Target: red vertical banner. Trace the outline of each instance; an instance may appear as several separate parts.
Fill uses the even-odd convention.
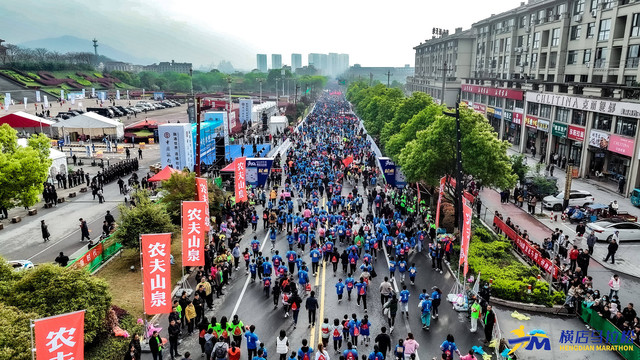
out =
[[[207,205],[205,208],[205,230],[208,232],[210,229],[210,217],[209,208],[208,203],[209,205],[208,184],[206,178],[196,178],[196,200],[205,202]]]
[[[170,232],[165,234],[147,234],[141,235],[141,246],[143,281],[143,289],[144,307],[145,313],[150,315],[157,314],[170,313],[172,309],[171,298],[171,279],[170,256],[171,236]]]
[[[85,310],[34,320],[35,344],[36,358],[50,360],[65,359],[84,360],[84,322]]]
[[[462,233],[460,253],[460,260],[459,265],[464,265],[463,274],[463,278],[467,279],[466,277],[468,270],[468,255],[471,232],[472,213],[472,209],[467,201],[463,199],[463,220]]]
[[[437,229],[439,227],[440,211],[441,204],[444,192],[445,186],[446,177],[442,177],[440,181],[439,193],[436,211],[435,225]]]
[[[246,191],[246,157],[239,157],[241,158],[236,158],[234,162],[235,166],[235,199],[236,203],[247,201],[248,197]]]
[[[204,266],[204,247],[206,240],[206,233],[205,229],[207,204],[203,201],[182,201],[182,266]]]

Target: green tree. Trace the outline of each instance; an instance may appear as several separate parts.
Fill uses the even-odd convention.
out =
[[[385,146],[386,154],[395,161],[398,161],[400,153],[406,144],[416,139],[416,136],[418,132],[427,128],[434,121],[435,117],[442,114],[443,108],[435,103],[432,103],[415,115],[406,123],[401,126],[399,131],[391,136]]]
[[[0,358],[4,359],[23,360],[28,360],[32,359],[31,354],[31,337],[30,320],[38,318],[38,314],[31,312],[25,313],[17,308],[0,303],[0,328],[3,329],[0,333]]]
[[[163,233],[170,233],[176,230],[175,226],[171,223],[171,219],[164,206],[151,202],[147,193],[143,191],[138,191],[136,197],[136,206],[130,208],[123,205],[119,206],[121,216],[118,222],[118,226],[114,234],[115,238],[121,242],[125,247],[136,248],[140,247],[139,238],[140,234]]]
[[[526,156],[523,154],[511,155],[510,159],[512,170],[517,177],[520,182],[523,183],[526,176],[530,169],[531,168],[527,165]]]
[[[50,141],[44,134],[32,135],[29,139],[26,147],[17,146],[17,132],[7,124],[3,124],[0,128],[0,205],[8,208],[12,208],[17,205],[24,206],[32,206],[37,202],[43,190],[43,184],[46,180],[51,162],[49,158]]]
[[[485,186],[495,186],[501,188],[508,188],[514,186],[518,177],[513,173],[506,151],[509,146],[508,142],[498,140],[492,127],[484,117],[463,106],[460,110],[460,118],[462,138],[461,146],[462,154],[462,168],[463,174],[471,175],[477,179],[481,179]],[[416,139],[408,143],[402,150],[399,157],[399,162],[405,175],[409,181],[424,181],[428,184],[434,186],[438,184],[441,177],[447,174],[455,174],[456,168],[456,122],[454,118],[444,115],[438,115],[426,129],[418,132]]]
[[[388,89],[387,96],[388,98],[397,103],[392,119],[391,119],[385,114],[385,118],[377,120],[385,123],[380,135],[380,145],[386,148],[387,142],[392,135],[397,133],[399,129],[413,117],[428,106],[433,103],[432,97],[422,92],[414,92],[410,97],[402,99],[404,96],[401,90],[397,88]]]
[[[181,205],[182,201],[194,201],[196,198],[195,173],[192,172],[188,173],[173,173],[169,180],[163,181],[162,187],[166,194],[162,199],[162,203],[165,207],[168,214],[174,224],[180,224],[181,214]],[[221,205],[224,201],[224,196],[222,191],[215,185],[208,181],[209,195],[209,200],[210,216],[218,216],[221,212]]]
[[[102,330],[107,313],[111,305],[111,296],[108,290],[108,285],[103,279],[91,276],[86,270],[80,269],[79,270],[64,268],[51,264],[45,264],[29,271],[22,272],[17,280],[11,284],[11,292],[1,292],[1,301],[8,305],[14,306],[25,312],[35,312],[41,317],[52,316],[80,310],[86,310],[85,317],[85,342],[91,342]]]

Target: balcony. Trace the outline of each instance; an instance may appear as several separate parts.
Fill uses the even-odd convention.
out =
[[[640,62],[640,58],[636,57],[637,58],[627,58],[625,64],[625,68],[638,68],[638,66]]]

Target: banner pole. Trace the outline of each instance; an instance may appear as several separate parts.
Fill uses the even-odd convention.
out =
[[[31,356],[32,360],[35,360],[35,350],[36,352],[34,341],[34,329],[35,325],[33,320],[31,318],[30,321],[30,329],[31,347]]]
[[[140,270],[142,278],[141,285],[142,283],[142,290],[143,312],[143,320],[145,328],[144,327],[143,340],[149,339],[148,338],[148,326],[146,310],[145,301],[144,283],[143,260],[142,237],[142,235],[139,235],[140,249]]]

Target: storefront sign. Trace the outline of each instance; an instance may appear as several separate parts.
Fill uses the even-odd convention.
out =
[[[494,114],[493,116],[498,119],[501,119],[502,117],[502,109],[496,108],[494,110]]]
[[[608,149],[609,151],[624,155],[626,156],[633,157],[633,153],[635,148],[634,145],[634,139],[620,136],[616,135],[611,135],[609,140],[609,144]]]
[[[640,115],[640,103],[633,103],[613,101],[602,99],[595,99],[555,94],[545,93],[527,92],[526,99],[529,102],[565,107],[575,109],[602,113],[612,115],[638,118]]]
[[[493,107],[489,107],[489,105],[486,110],[487,114],[492,114],[492,116],[495,112],[495,109]]]
[[[601,149],[607,149],[609,145],[609,139],[610,135],[607,133],[595,130],[591,130],[589,140],[589,145],[592,146],[597,147]]]
[[[538,119],[537,124],[537,129],[544,132],[549,132],[549,127],[550,123],[548,120]]]
[[[581,127],[570,125],[569,124],[568,131],[568,138],[573,140],[580,141],[584,141],[585,135],[585,129]]]
[[[522,122],[522,113],[514,112],[505,110],[504,113],[504,119],[508,121],[510,121],[514,124],[516,124],[520,125]]]
[[[517,100],[523,100],[523,91],[510,89],[504,89],[488,87],[467,84],[463,84],[461,87],[461,91],[465,92],[481,94],[491,96],[510,99]]]
[[[473,106],[474,111],[480,112],[480,113],[484,114],[486,111],[486,106],[481,104],[474,103]]]
[[[537,129],[537,125],[538,119],[535,117],[530,116],[526,116],[525,121],[525,126]]]
[[[561,138],[566,138],[567,135],[568,125],[561,123],[554,122],[552,126],[552,134],[553,136],[557,136]]]

